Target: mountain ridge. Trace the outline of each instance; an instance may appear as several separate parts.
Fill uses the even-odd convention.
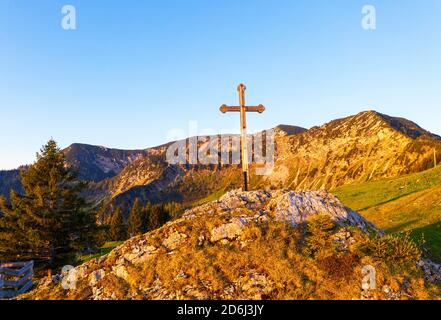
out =
[[[347,184],[403,175],[428,169],[433,163],[433,150],[441,155],[441,138],[425,130],[413,122],[400,117],[391,117],[370,109],[351,116],[333,120],[322,125],[308,129],[281,124],[275,127],[275,166],[268,176],[251,175],[251,184],[253,188],[280,188],[287,187],[297,190],[330,189]],[[122,205],[129,209],[135,198],[140,198],[144,202],[168,202],[173,201],[190,203],[204,198],[214,193],[220,193],[240,187],[240,167],[236,165],[191,165],[187,164],[171,165],[167,163],[165,153],[173,141],[156,147],[139,150],[122,150],[84,144],[73,144],[65,149],[69,163],[78,168],[83,178],[88,176],[91,183],[89,199],[95,202]]]
[[[267,180],[273,184],[285,185],[296,189],[305,188],[332,188],[342,184],[352,183],[358,181],[397,175],[420,171],[428,169],[433,158],[433,149],[440,150],[441,139],[436,135],[431,134],[410,121],[405,122],[397,118],[386,116],[374,111],[366,111],[347,117],[334,120],[317,127],[313,127],[307,131],[298,135],[287,138],[279,142],[279,153],[283,155],[283,159],[276,160],[275,174]],[[402,123],[402,127],[397,127],[396,122]]]
[[[69,164],[79,170],[80,176],[82,179],[96,182],[116,175],[125,167],[140,157],[148,154],[146,150],[126,150],[109,148],[101,146],[88,145],[88,144],[73,143],[65,149],[63,151]]]

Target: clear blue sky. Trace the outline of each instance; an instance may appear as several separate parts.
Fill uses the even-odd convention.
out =
[[[187,129],[189,120],[197,120],[200,128],[225,129],[238,127],[238,114],[221,115],[218,110],[221,103],[237,104],[236,85],[243,81],[247,86],[247,102],[251,104],[265,103],[267,110],[263,115],[249,115],[249,125],[253,130],[269,128],[281,123],[309,127],[364,110],[374,109],[387,114],[406,117],[435,133],[441,134],[441,0],[334,0],[189,0],[109,1],[89,0],[0,0],[0,169],[13,168],[33,161],[37,150],[52,136],[64,147],[77,142],[120,148],[144,148],[165,142],[168,131],[173,128]],[[377,29],[369,32],[361,28],[361,7],[366,4],[374,4],[377,10]],[[61,7],[66,4],[75,5],[77,13],[77,31],[66,31],[61,28]]]

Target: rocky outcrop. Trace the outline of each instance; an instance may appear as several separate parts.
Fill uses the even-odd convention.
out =
[[[246,225],[247,221],[245,218],[234,218],[230,222],[214,228],[211,231],[211,241],[216,242],[220,240],[225,240],[225,241],[237,239],[241,234]]]
[[[293,227],[305,223],[314,215],[327,214],[338,224],[358,227],[366,231],[375,229],[375,227],[351,210],[343,206],[334,196],[322,191],[297,193],[287,190],[276,191],[255,191],[249,192],[233,191],[226,194],[219,200],[187,211],[182,218],[169,223],[160,229],[150,233],[130,239],[107,255],[77,267],[69,272],[69,282],[75,284],[75,288],[82,287],[81,291],[87,291],[89,299],[117,299],[122,298],[108,288],[108,281],[121,281],[132,286],[137,277],[133,272],[138,272],[160,257],[179,255],[195,244],[202,250],[207,246],[222,246],[232,243],[240,243],[242,248],[248,244],[243,238],[248,226],[273,221],[286,224]],[[215,294],[221,298],[230,298],[257,299],[267,296],[277,287],[273,280],[267,274],[252,269],[246,270],[233,281],[226,283],[221,292]],[[206,282],[203,289],[189,285],[181,289],[181,292],[174,292],[172,283],[166,283],[158,277],[147,286],[137,285],[135,292],[128,295],[123,298],[176,299],[182,297],[191,297],[197,299],[213,298],[212,284]],[[47,280],[34,292],[38,296],[55,284]],[[175,275],[175,281],[188,277],[184,269]],[[78,289],[64,290],[65,296],[75,295]],[[201,223],[205,225],[201,228],[193,227]],[[58,282],[63,275],[55,277]]]
[[[357,266],[349,274],[345,265],[351,265],[352,252],[361,238],[382,233],[357,213],[346,207],[334,196],[323,191],[295,192],[288,190],[229,192],[218,200],[189,210],[179,219],[168,223],[160,229],[130,239],[107,255],[93,260],[77,267],[65,275],[59,275],[51,279],[44,279],[28,297],[38,299],[182,299],[259,299],[278,298],[301,299],[325,297],[367,299],[379,296],[360,288],[361,272]],[[303,243],[304,227],[314,216],[327,215],[339,226],[331,238],[337,254],[333,258],[328,256],[323,262],[309,258],[303,254],[299,244]],[[379,294],[384,298],[414,297],[407,287],[399,292],[388,290],[388,283],[383,283]],[[336,268],[342,268],[348,279],[329,275]],[[69,289],[60,289],[61,284],[67,277],[73,286]],[[347,289],[341,289],[340,281],[348,281]],[[322,292],[323,288],[333,288],[334,292]],[[359,272],[359,278],[352,273]],[[347,256],[342,261],[340,255]]]
[[[441,281],[441,265],[427,259],[422,259],[422,260],[418,262],[418,265],[424,272],[426,280],[432,283]]]
[[[333,195],[324,191],[297,192],[289,191],[283,193],[279,196],[271,200],[271,204],[275,207],[273,211],[275,215],[275,220],[286,222],[293,226],[301,224],[305,222],[312,216],[321,214],[330,216],[336,223],[341,225],[348,224],[357,227],[366,231],[369,229],[375,229],[375,227],[354,211],[346,207]]]
[[[180,233],[176,231],[172,231],[168,236],[162,243],[164,247],[168,249],[170,251],[172,251],[179,247],[179,246],[187,237],[187,235]]]

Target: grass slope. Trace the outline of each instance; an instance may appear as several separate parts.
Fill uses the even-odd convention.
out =
[[[349,185],[337,188],[331,191],[347,206],[359,212],[365,217],[387,232],[392,233],[411,231],[412,236],[417,240],[424,236],[429,256],[434,260],[441,261],[441,166],[422,172],[408,175],[393,179],[388,179],[360,184]]]
[[[109,253],[115,248],[123,243],[123,241],[110,241],[112,242],[107,242],[101,247],[100,247],[98,251],[94,253],[82,255],[79,259],[78,264],[82,264],[87,262],[91,260],[102,256]]]

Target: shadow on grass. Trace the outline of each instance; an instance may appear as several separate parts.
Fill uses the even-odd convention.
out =
[[[412,238],[417,241],[423,237],[426,242],[425,245],[427,252],[425,252],[429,258],[435,262],[441,263],[441,222],[436,222],[436,223],[412,230],[411,233]]]
[[[115,248],[124,242],[122,241],[116,241],[112,242],[108,242],[101,247],[96,250],[96,252],[89,254],[82,255],[78,260],[79,264],[82,264],[87,262],[93,259],[100,257],[109,253]]]
[[[357,211],[362,211],[367,210],[378,207],[382,206],[400,199],[401,198],[416,194],[423,191],[430,189],[431,188],[426,188],[428,189],[415,190],[405,193],[397,195],[397,196],[391,198],[377,203],[372,205],[370,205],[360,209],[357,209]],[[418,198],[414,199],[414,201],[423,196],[421,194]]]
[[[405,231],[407,227],[411,226],[411,225],[420,221],[419,219],[415,219],[413,220],[407,221],[401,224],[395,226],[391,228],[386,229],[385,231],[388,233],[395,233]],[[408,228],[407,230],[409,230]],[[412,230],[411,228],[410,230]]]

